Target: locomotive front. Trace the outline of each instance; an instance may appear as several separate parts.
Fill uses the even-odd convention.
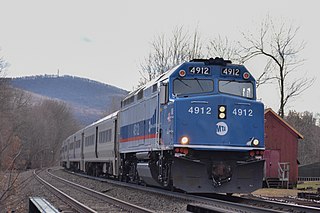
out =
[[[168,102],[161,107],[161,139],[164,144],[173,147],[174,155],[171,171],[173,186],[191,193],[221,192],[226,193],[241,193],[254,191],[262,186],[264,163],[262,159],[264,148],[264,105],[256,100],[256,89],[255,80],[244,66],[232,64],[228,61],[217,58],[205,60],[195,60],[181,65],[169,77],[167,86]]]

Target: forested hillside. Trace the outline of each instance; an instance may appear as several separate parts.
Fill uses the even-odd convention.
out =
[[[11,79],[7,78],[0,78],[0,171],[19,168],[19,169],[32,168],[58,164],[61,142],[69,135],[80,129],[82,127],[96,120],[101,118],[105,115],[119,109],[120,101],[127,93],[127,91],[108,85],[86,79],[76,77],[66,76],[59,76],[41,76],[18,78]]]
[[[302,112],[290,111],[286,117],[286,121],[302,134],[304,138],[298,143],[298,158],[300,165],[304,165],[313,163],[320,162],[320,127],[317,118],[320,114],[316,114],[306,111],[307,112]]]
[[[47,75],[43,76],[37,76],[17,78],[13,78],[10,84],[14,87],[52,99],[65,101],[70,106],[77,119],[79,120],[81,124],[86,125],[100,118],[104,115],[112,112],[118,109],[121,100],[127,93],[127,91],[105,84],[87,79],[69,76],[52,76]]]

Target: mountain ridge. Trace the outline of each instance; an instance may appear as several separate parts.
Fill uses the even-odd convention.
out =
[[[70,105],[74,114],[81,124],[86,125],[100,118],[106,114],[116,110],[120,107],[120,102],[129,92],[120,88],[89,79],[73,76],[66,75],[62,76],[52,75],[38,75],[36,76],[30,76],[10,78],[11,85],[16,88],[20,89],[49,98],[63,101]]]

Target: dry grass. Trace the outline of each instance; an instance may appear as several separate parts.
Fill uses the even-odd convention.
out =
[[[316,189],[320,187],[320,182],[305,182],[298,185],[296,189],[281,189],[265,188],[257,190],[252,193],[254,195],[268,197],[296,197],[298,192],[315,192],[318,190]],[[310,191],[306,189],[310,187]],[[302,190],[297,190],[299,189],[304,189]]]
[[[310,182],[306,181],[306,182],[299,183],[297,187],[299,189],[306,189],[310,188],[311,189],[312,187],[312,191],[317,191],[317,188],[320,188],[320,181],[316,181]]]
[[[296,197],[298,192],[302,192],[300,190],[292,189],[278,189],[268,188],[265,188],[257,190],[252,193],[254,195],[266,197]]]

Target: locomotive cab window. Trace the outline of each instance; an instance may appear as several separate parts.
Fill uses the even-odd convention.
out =
[[[242,97],[244,97],[252,99],[253,97],[253,85],[251,82],[247,82],[229,81],[219,81],[219,91],[222,93],[224,93]]]
[[[213,92],[214,88],[213,85],[213,80],[207,79],[180,79],[178,78],[174,80],[173,85],[173,94],[177,96],[182,96],[191,94],[204,93]]]

